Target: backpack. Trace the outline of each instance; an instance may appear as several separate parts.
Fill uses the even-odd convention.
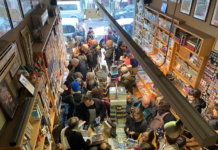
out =
[[[156,133],[157,128],[160,128],[162,131],[164,126],[164,122],[163,118],[168,114],[170,113],[168,112],[167,112],[163,114],[160,116],[158,111],[157,114],[155,118],[153,120],[150,125],[150,128],[154,130]]]

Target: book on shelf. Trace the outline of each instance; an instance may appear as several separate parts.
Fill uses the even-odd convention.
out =
[[[22,146],[22,150],[32,150],[32,149],[28,141],[23,141],[21,148]]]

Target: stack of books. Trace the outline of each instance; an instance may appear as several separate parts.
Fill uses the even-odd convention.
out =
[[[99,83],[99,88],[103,96],[103,97],[107,97],[108,91],[108,84],[107,79],[108,71],[106,70],[106,66],[104,65],[103,64],[99,70],[98,70],[96,74],[97,74],[98,82],[99,80],[98,85]]]
[[[30,122],[36,122],[41,121],[42,116],[43,114],[43,110],[42,106],[41,101],[37,98],[35,102],[34,107],[31,114],[32,114],[30,120]]]
[[[116,100],[116,87],[110,87],[109,90],[109,96],[110,100]]]
[[[22,150],[32,150],[32,149],[28,141],[23,141],[21,148],[22,146]]]
[[[24,141],[30,141],[31,139],[30,135],[32,132],[33,127],[32,126],[30,122],[29,122],[27,126],[27,127],[24,137]]]
[[[127,96],[125,87],[117,87],[117,100],[126,100],[126,96]]]

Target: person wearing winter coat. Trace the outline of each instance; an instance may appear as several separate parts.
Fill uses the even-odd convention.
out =
[[[87,91],[92,91],[92,89],[96,87],[97,85],[98,87],[98,85],[95,79],[95,74],[92,72],[88,72],[86,77],[87,81],[87,88],[86,86]]]
[[[193,89],[191,88],[188,93],[188,97],[187,97],[192,106],[201,114],[202,108],[203,110],[206,106],[206,104],[204,100],[200,98],[201,94],[201,91],[199,89],[195,88]]]
[[[145,132],[147,128],[147,124],[146,120],[145,120],[141,109],[137,107],[133,110],[132,114],[127,117],[126,123],[125,130],[129,138],[131,138],[135,140],[137,140],[139,135],[144,132]]]
[[[90,49],[91,51],[93,60],[92,64],[93,70],[95,68],[98,63],[97,58],[98,60],[98,56],[101,56],[101,47],[99,46],[97,41],[96,40],[92,40],[92,48]]]
[[[164,98],[160,100],[158,109],[157,114],[158,112],[160,116],[161,116],[166,113],[169,113],[167,114],[163,117],[164,124],[166,124],[168,122],[172,121],[176,121],[176,119],[173,114],[172,114],[170,110],[171,108],[170,104],[169,104]]]
[[[79,60],[75,58],[71,60],[71,63],[74,68],[75,66],[75,71],[73,72],[80,72],[83,76],[83,81],[86,81],[87,68],[80,62],[79,61]]]
[[[87,33],[87,39],[90,38],[93,40],[95,38],[95,34],[92,27],[89,27],[89,31]]]
[[[105,54],[105,58],[108,68],[109,72],[113,62],[113,41],[112,40],[108,40],[107,43],[107,48],[104,49],[107,51],[102,53]]]
[[[87,44],[83,44],[82,49],[84,52],[87,58],[87,68],[88,66],[87,70],[88,72],[92,72],[92,68],[93,60],[91,51],[89,50],[89,46]]]
[[[129,94],[128,92],[126,99],[127,97],[127,100],[126,111],[128,115],[131,113],[131,107],[133,103],[135,100],[135,99],[130,92]]]
[[[133,93],[133,85],[135,81],[135,76],[131,75],[129,72],[127,67],[125,66],[124,65],[121,69],[121,75],[118,79],[120,83],[121,88],[122,87],[125,87],[128,93],[129,91],[132,95]]]
[[[126,51],[126,46],[125,45],[121,40],[118,44],[118,46],[115,50],[115,60],[118,61],[119,61],[121,56],[123,56],[123,50],[125,49]]]
[[[77,57],[76,58],[87,68],[88,68],[87,59],[87,58],[83,50],[81,49],[79,49],[79,53]],[[82,47],[83,47],[83,46],[82,45]]]
[[[218,130],[218,109],[216,105],[215,108],[213,111],[213,119],[209,120],[209,122],[208,122],[211,127],[215,130]]]
[[[157,112],[157,107],[154,102],[153,99],[152,101],[148,95],[144,95],[143,97],[138,98],[138,100],[134,101],[132,105],[131,110],[132,112],[134,109],[134,107],[138,107],[141,108],[142,111],[145,119],[147,122],[148,128],[151,122],[155,117]]]

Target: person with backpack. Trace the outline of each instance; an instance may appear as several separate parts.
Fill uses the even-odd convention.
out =
[[[148,95],[144,95],[143,97],[138,98],[138,100],[134,101],[133,105],[132,103],[131,111],[133,111],[135,107],[137,107],[141,108],[142,111],[145,119],[147,122],[148,128],[150,125],[150,124],[155,117],[157,112],[157,107],[154,102],[153,99],[152,101]]]
[[[147,124],[146,120],[145,120],[141,109],[137,107],[133,110],[132,114],[127,117],[126,122],[125,130],[129,138],[131,138],[135,140],[137,140],[139,135],[144,132],[145,132],[147,128]]]
[[[109,72],[113,62],[113,41],[112,40],[108,40],[107,43],[107,49],[105,46],[106,53],[104,50],[103,54],[105,55],[105,58],[107,65]]]
[[[153,129],[155,131],[158,129],[156,128],[160,128],[162,130],[164,126],[164,124],[165,124],[171,121],[176,121],[176,119],[172,113],[170,111],[171,107],[169,103],[168,103],[164,98],[160,100],[158,109],[157,114],[152,122],[151,121],[150,128]]]

